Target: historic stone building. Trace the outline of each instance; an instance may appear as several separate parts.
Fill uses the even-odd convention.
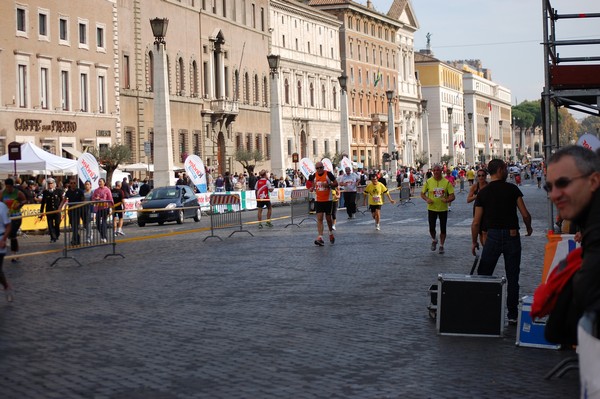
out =
[[[6,152],[7,144],[11,142],[31,142],[54,154],[74,159],[89,147],[107,146],[120,139],[119,110],[119,92],[115,82],[115,71],[117,52],[117,9],[115,0],[96,0],[92,6],[87,2],[67,2],[59,0],[34,0],[12,1],[6,0],[0,3],[0,23],[4,27],[0,40],[0,143],[0,155]]]

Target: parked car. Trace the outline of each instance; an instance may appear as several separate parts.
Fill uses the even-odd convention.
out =
[[[144,227],[146,223],[157,223],[161,225],[169,221],[175,221],[179,224],[183,223],[185,218],[193,218],[196,223],[201,220],[201,209],[198,200],[193,191],[190,187],[182,185],[172,186],[155,188],[142,200],[141,205],[142,210],[158,209],[154,211],[137,211],[137,222],[140,227]]]

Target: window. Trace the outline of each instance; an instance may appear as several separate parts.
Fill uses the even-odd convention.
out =
[[[80,76],[80,108],[82,112],[87,112],[89,111],[88,102],[88,75],[85,73],[81,73]]]
[[[244,75],[244,102],[245,104],[249,104],[250,102],[250,88],[249,75],[250,74],[246,73]]]
[[[96,45],[98,49],[104,49],[105,47],[104,27],[97,26],[96,31]]]
[[[315,157],[318,153],[317,141],[313,139],[312,144],[313,150],[313,154]]]
[[[257,105],[259,104],[259,98],[260,94],[259,85],[259,80],[258,75],[255,75],[254,78],[254,104]]]
[[[177,85],[177,95],[181,96],[185,95],[185,87],[184,70],[185,70],[183,58],[182,60],[181,56],[178,60],[177,65],[178,84]]]
[[[266,159],[270,159],[271,157],[271,153],[270,136],[271,135],[267,134],[265,136],[265,146],[266,150],[265,153]]]
[[[252,24],[252,28],[256,28],[256,8],[255,4],[252,4],[251,7],[251,12]]]
[[[200,131],[196,131],[193,131],[193,135],[192,140],[193,140],[192,144],[193,148],[192,147],[193,154],[201,156],[200,137]]]
[[[198,87],[198,71],[197,62],[195,60],[192,62],[192,66],[191,87],[191,91],[192,97],[198,97],[199,92]]]
[[[18,105],[22,108],[26,108],[28,103],[27,93],[28,91],[28,84],[27,65],[18,64]]]
[[[268,101],[268,85],[267,78],[265,77],[263,77],[263,104],[266,105]]]
[[[27,36],[27,10],[24,8],[18,7],[16,10],[16,21],[17,35],[20,36]]]
[[[40,107],[43,109],[48,109],[49,107],[48,103],[49,79],[48,81],[49,71],[47,67],[41,67],[40,70]]]
[[[292,155],[292,141],[289,137],[287,140],[287,155],[290,156]]]
[[[47,14],[39,12],[38,17],[38,32],[39,36],[43,37],[47,37],[48,35],[48,26],[47,24],[48,18]]]
[[[337,111],[337,92],[335,86],[333,89],[333,109],[336,109]]]
[[[300,80],[298,80],[297,85],[297,95],[298,105],[302,105],[302,84]]]
[[[313,107],[315,106],[314,101],[314,87],[313,83],[310,83],[309,88],[310,102],[310,106]]]
[[[260,19],[261,31],[265,32],[265,11],[263,7],[261,7],[260,14]]]
[[[322,86],[321,92],[322,108],[325,109],[326,107],[326,91],[324,83]]]
[[[247,7],[246,0],[242,0],[242,21],[243,25],[247,25]]]
[[[227,16],[227,0],[222,0],[222,13],[224,18],[228,17]]]
[[[288,79],[285,79],[284,86],[284,92],[285,104],[290,104],[290,87]]]
[[[129,55],[123,55],[123,82],[122,84],[124,88],[129,89],[130,87],[130,59]]]
[[[234,73],[234,100],[237,101],[240,99],[240,86],[239,71],[236,70]]]
[[[68,42],[68,20],[65,18],[60,18],[59,21],[59,37],[60,41],[64,42]]]
[[[154,64],[153,53],[151,50],[148,54],[147,63],[147,91],[151,92],[153,91],[154,83]]]
[[[98,76],[98,112],[102,114],[106,113],[106,80],[105,76]]]
[[[63,111],[67,111],[70,109],[69,94],[70,87],[69,86],[69,72],[64,70],[62,71],[61,72],[61,107]]]

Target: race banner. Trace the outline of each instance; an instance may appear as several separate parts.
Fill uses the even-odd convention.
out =
[[[322,161],[324,167],[326,171],[333,173],[335,176],[335,173],[331,160],[327,158],[323,158]]]
[[[189,155],[185,160],[184,164],[184,168],[186,172],[200,193],[207,193],[207,181],[205,172],[206,170],[204,165],[201,159],[196,155]]]
[[[302,158],[300,161],[299,168],[301,172],[307,180],[311,174],[315,173],[315,167],[313,161],[307,158]]]
[[[600,140],[595,136],[591,134],[587,133],[583,135],[582,135],[577,142],[577,145],[582,146],[589,149],[593,151],[596,151],[599,147],[600,149]]]
[[[353,167],[352,162],[346,157],[344,156],[341,161],[341,166],[344,171],[346,167],[349,167],[352,171]]]
[[[95,190],[98,186],[98,181],[100,177],[99,171],[99,167],[98,163],[96,159],[91,153],[85,152],[78,158],[77,163],[77,169],[79,178],[82,183],[84,183],[89,180],[92,185],[92,189]]]

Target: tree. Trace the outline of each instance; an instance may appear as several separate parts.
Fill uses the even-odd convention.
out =
[[[572,141],[577,140],[577,134],[579,130],[579,126],[577,122],[569,112],[567,108],[559,108],[559,145],[564,146],[572,143]]]
[[[257,150],[249,151],[245,149],[238,149],[235,153],[235,160],[240,163],[243,167],[249,174],[253,174],[256,164],[264,160],[263,153]]]
[[[428,155],[427,152],[424,151],[416,155],[416,156],[414,160],[417,166],[420,168],[424,165],[428,163],[429,163]]]
[[[512,107],[512,115],[514,118],[515,127],[519,129],[519,132],[523,132],[524,143],[519,143],[519,154],[524,155],[526,151],[525,144],[527,134],[535,134],[535,129],[541,126],[542,122],[541,105],[540,99],[535,101],[525,101],[516,106]]]
[[[111,186],[113,172],[123,163],[131,160],[132,153],[130,147],[120,144],[114,144],[110,147],[92,148],[88,151],[96,157],[101,167],[106,170],[106,178],[107,186]]]
[[[453,157],[452,156],[452,155],[447,154],[449,155],[442,155],[441,158],[441,162],[447,164],[449,164]]]
[[[599,136],[600,126],[600,117],[594,116],[588,116],[582,120],[579,126],[578,133],[579,137],[587,133],[594,135]]]

